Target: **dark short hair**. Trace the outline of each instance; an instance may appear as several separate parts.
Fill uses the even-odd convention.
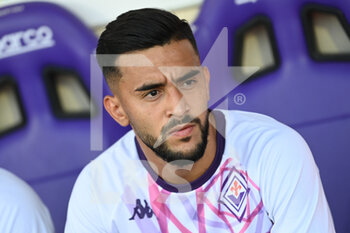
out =
[[[199,55],[195,39],[191,29],[186,20],[181,20],[173,14],[165,10],[150,8],[143,8],[145,9],[132,10],[122,14],[113,21],[108,24],[99,39],[96,51],[98,62],[102,70],[108,84],[110,85],[113,79],[121,77],[122,75],[118,67],[107,67],[103,66],[103,59],[99,58],[98,54],[124,54],[124,53],[147,49],[156,46],[162,46],[171,42],[172,41],[179,41],[184,39],[188,39],[197,55]]]

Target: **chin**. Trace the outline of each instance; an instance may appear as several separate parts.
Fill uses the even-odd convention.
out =
[[[203,157],[206,146],[206,144],[201,141],[195,144],[190,142],[174,147],[172,147],[168,146],[166,142],[163,147],[159,148],[155,151],[157,155],[161,158],[166,162],[176,163],[179,162],[183,162],[188,161],[185,163],[191,162],[195,162],[199,160],[199,159]]]

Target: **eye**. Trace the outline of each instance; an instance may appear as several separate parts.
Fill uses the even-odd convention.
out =
[[[148,99],[152,100],[157,98],[160,94],[160,91],[158,90],[153,90],[149,91],[147,94],[146,92],[145,98]]]
[[[181,88],[186,89],[190,89],[194,87],[197,82],[197,80],[191,79],[190,80],[186,80],[186,81],[182,83]]]

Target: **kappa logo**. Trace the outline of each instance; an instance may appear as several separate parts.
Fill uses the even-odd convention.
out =
[[[145,206],[142,206],[141,201],[142,200],[138,199],[136,201],[136,207],[134,208],[134,212],[132,216],[129,220],[134,220],[134,219],[136,215],[141,219],[143,219],[146,215],[149,219],[150,218],[153,216],[153,211],[148,205],[147,201],[145,200],[144,199]]]
[[[3,58],[25,53],[54,46],[55,42],[53,39],[53,32],[51,28],[43,25],[37,28],[30,28],[26,30],[12,33],[4,35],[0,38],[0,59]]]
[[[240,172],[235,169],[233,169],[226,179],[222,190],[222,194],[220,202],[224,204],[230,212],[231,212],[236,216],[239,221],[241,221],[246,209],[247,202],[246,202],[248,190],[247,185],[247,183],[245,179],[240,173]]]

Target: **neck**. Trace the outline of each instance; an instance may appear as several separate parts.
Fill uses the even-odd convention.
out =
[[[210,113],[209,118],[208,140],[206,148],[202,157],[197,161],[193,163],[182,164],[176,163],[169,163],[165,161],[155,154],[156,153],[143,143],[143,142],[137,135],[136,138],[148,162],[155,173],[167,182],[171,184],[183,184],[194,181],[200,177],[209,168],[213,161],[216,153],[216,133],[215,120],[214,116]]]

